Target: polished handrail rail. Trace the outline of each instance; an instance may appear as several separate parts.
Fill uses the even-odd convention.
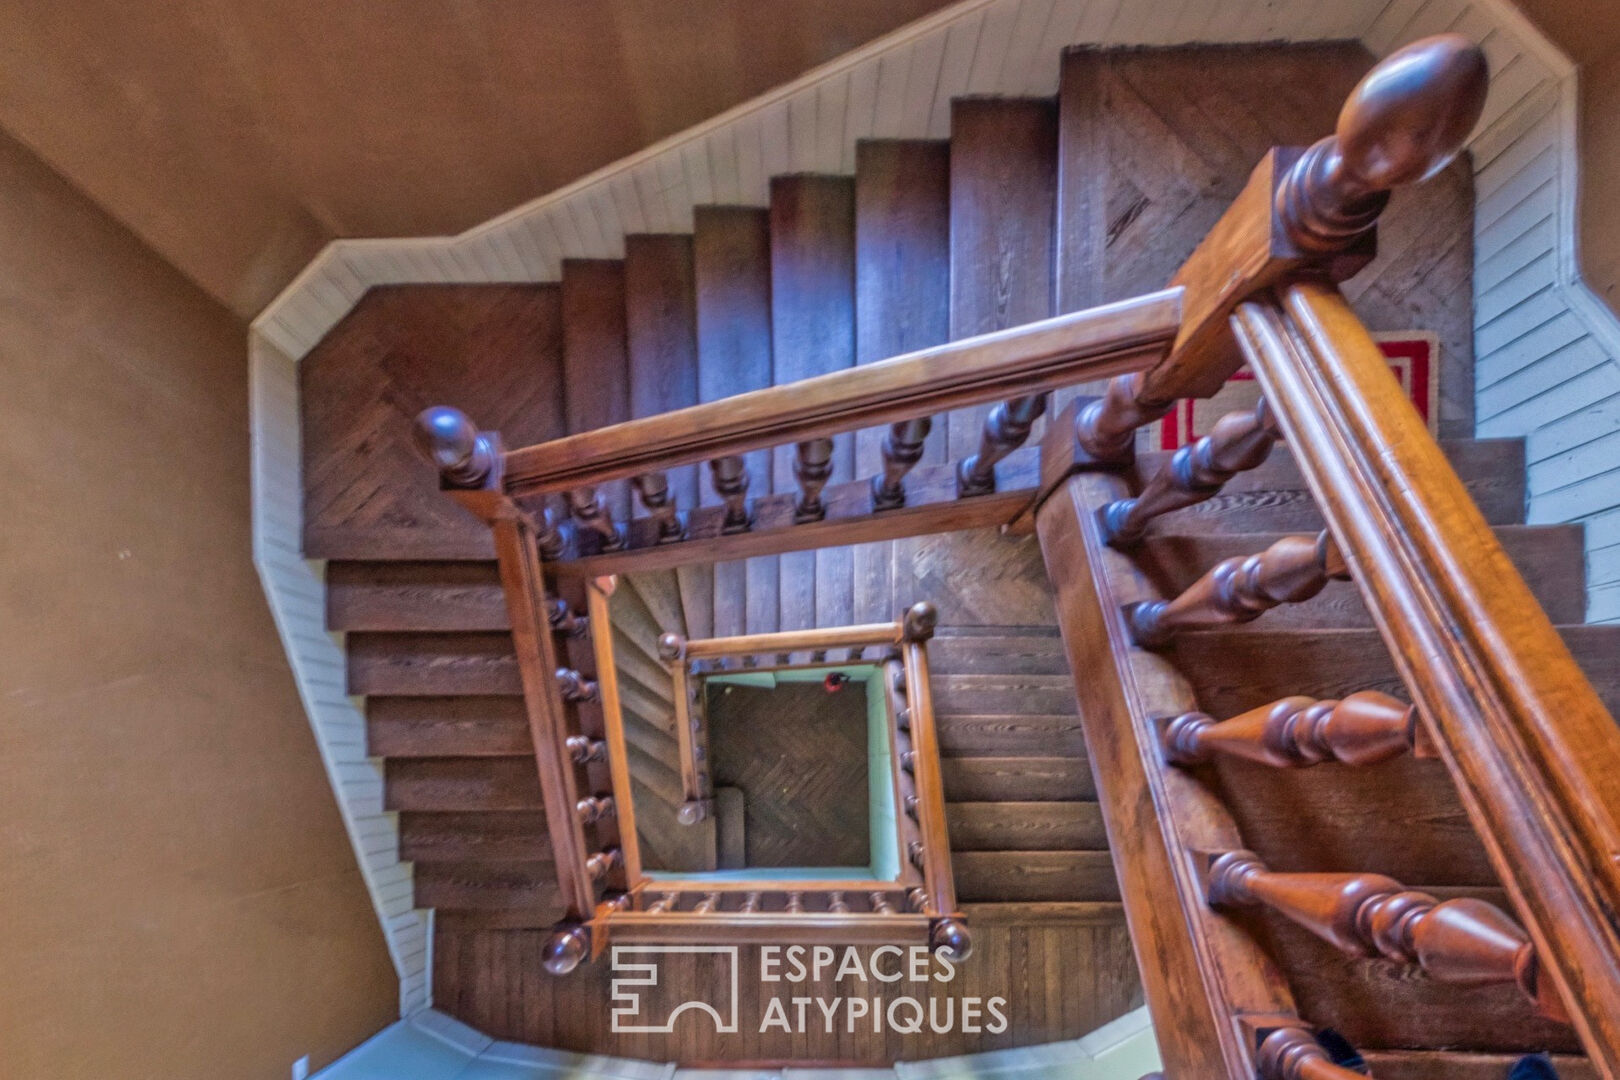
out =
[[[1180,327],[1180,291],[1172,288],[1131,299],[937,346],[874,363],[584,432],[505,452],[502,473],[503,490],[512,497],[561,492],[610,480],[913,418],[1147,368],[1161,359]],[[467,487],[482,479],[476,467],[464,472]]]

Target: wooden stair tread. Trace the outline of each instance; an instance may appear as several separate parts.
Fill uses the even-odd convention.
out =
[[[369,756],[394,758],[511,756],[533,754],[533,744],[522,696],[429,696],[417,697],[371,696],[366,701]]]
[[[1087,760],[1082,756],[1007,756],[944,756],[941,760],[944,791],[948,801],[1058,801],[1095,799],[1096,791]]]
[[[1262,466],[1233,477],[1215,497],[1203,503],[1162,516],[1150,526],[1149,533],[1186,533],[1278,531],[1318,531],[1325,524],[1287,446],[1277,445]],[[1525,453],[1522,439],[1441,439],[1441,448],[1488,522],[1493,525],[1521,524],[1525,518]],[[1139,454],[1132,472],[1131,490],[1140,490],[1142,483],[1167,461],[1170,451]]]
[[[552,862],[545,815],[537,810],[518,811],[455,812],[409,811],[399,814],[400,858],[420,864],[426,862]]]
[[[1019,713],[997,714],[963,714],[943,715],[935,718],[941,754],[958,755],[992,754],[1083,753],[1083,738],[1078,716],[1074,713]]]
[[[476,631],[509,629],[510,624],[496,564],[492,561],[331,561],[326,568],[328,630],[337,631]]]
[[[985,901],[961,904],[961,909],[972,927],[996,925],[1030,926],[1093,925],[1117,925],[1125,920],[1124,906],[1116,901]]]
[[[1496,536],[1554,623],[1571,624],[1583,621],[1586,604],[1583,533],[1580,525],[1522,526],[1496,526]],[[1277,532],[1230,532],[1226,533],[1161,533],[1150,536],[1131,550],[1133,561],[1165,596],[1176,596],[1221,560],[1260,553],[1288,534]],[[1306,602],[1279,606],[1245,627],[1273,630],[1288,628],[1349,628],[1374,626],[1354,582],[1330,582],[1320,594]]]
[[[363,632],[348,635],[348,693],[359,695],[519,695],[523,690],[509,633],[421,633]]]
[[[1373,1075],[1382,1080],[1505,1080],[1509,1070],[1521,1055],[1425,1050],[1368,1050],[1363,1055]],[[1560,1080],[1596,1080],[1598,1074],[1585,1056],[1559,1054],[1550,1057]]]
[[[456,811],[543,810],[543,805],[538,774],[533,755],[512,757],[391,759],[385,761],[385,809],[395,811]]]
[[[1226,717],[1292,695],[1340,698],[1357,690],[1372,689],[1404,697],[1405,693],[1382,639],[1375,630],[1343,629],[1269,631],[1259,628],[1246,631],[1218,630],[1180,634],[1169,651],[1175,665],[1194,686],[1201,707],[1212,715]],[[1559,632],[1612,713],[1620,709],[1620,667],[1613,660],[1620,652],[1620,625],[1579,625],[1561,627]]]
[[[1070,801],[1009,801],[1005,802],[947,802],[946,813],[952,851],[1107,850],[1107,839],[1099,805],[1094,802]]]
[[[1118,899],[1118,888],[1109,852],[1078,849],[1048,851],[953,851],[952,864],[959,899],[964,902],[995,901],[1110,901]]]
[[[562,915],[562,908],[557,893],[555,867],[550,861],[521,862],[427,862],[416,865],[414,880],[416,906],[456,910],[511,913],[521,911],[554,921]]]
[[[1068,660],[1055,626],[993,628],[997,632],[985,633],[983,628],[940,627],[928,647],[931,672],[934,676],[983,674],[1006,675],[1014,674],[1070,677]]]
[[[1245,911],[1235,915],[1250,932],[1257,934],[1288,979],[1301,1013],[1317,1025],[1334,1027],[1359,1048],[1420,1049],[1462,1048],[1500,1052],[1558,1051],[1579,1053],[1579,1043],[1570,1028],[1535,1017],[1516,987],[1502,984],[1474,987],[1438,982],[1397,963],[1348,957],[1333,946],[1269,911]]]
[[[1074,715],[1076,708],[1072,679],[1066,671],[1060,674],[939,673],[931,671],[930,686],[932,690],[936,716],[942,716],[1006,713],[1060,715]]]

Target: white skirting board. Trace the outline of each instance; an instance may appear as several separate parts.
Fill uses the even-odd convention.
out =
[[[1620,622],[1620,324],[1580,280],[1575,258],[1575,72],[1570,63],[1505,0],[1217,0],[1175,6],[1155,0],[965,0],[853,51],[785,85],[456,237],[334,241],[254,320],[250,332],[255,559],[399,973],[404,1014],[430,1005],[428,913],[411,910],[411,868],[397,860],[395,819],[381,809],[381,770],[365,757],[363,717],[345,693],[342,642],[325,631],[322,568],[302,559],[296,364],[374,284],[557,280],[563,258],[622,256],[625,233],[690,230],[693,206],[712,203],[765,205],[771,175],[798,171],[851,172],[856,140],[867,137],[946,137],[950,98],[964,94],[1052,94],[1057,89],[1061,49],[1072,44],[1118,45],[1359,39],[1379,56],[1416,37],[1453,29],[1480,41],[1491,61],[1492,83],[1485,116],[1471,143],[1477,185],[1475,307],[1478,435],[1528,437],[1530,521],[1586,521],[1591,621]]]

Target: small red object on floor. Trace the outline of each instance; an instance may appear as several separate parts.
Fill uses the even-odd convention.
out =
[[[831,672],[824,678],[823,685],[825,690],[829,693],[833,693],[839,691],[848,680],[848,676],[840,672]]]

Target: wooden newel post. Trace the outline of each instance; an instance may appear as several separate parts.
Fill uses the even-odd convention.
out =
[[[589,954],[590,940],[588,927],[571,922],[557,924],[543,949],[543,966],[548,973],[559,976],[572,972]]]
[[[497,436],[482,434],[463,412],[447,405],[424,409],[417,417],[413,435],[416,447],[427,460],[438,468],[443,486],[448,489],[472,489],[482,487],[496,469],[500,453]]]
[[[1227,321],[1239,302],[1305,271],[1340,282],[1362,269],[1374,254],[1373,228],[1392,188],[1419,182],[1445,168],[1461,150],[1483,110],[1489,77],[1483,51],[1462,35],[1445,34],[1414,41],[1383,59],[1355,87],[1341,111],[1335,133],[1307,149],[1275,148],[1257,165],[1243,191],[1169,283],[1184,288],[1182,325],[1170,354],[1151,370],[1113,379],[1105,395],[1077,416],[1075,440],[1095,461],[1128,461],[1136,428],[1161,418],[1178,398],[1213,396],[1243,362]]]

